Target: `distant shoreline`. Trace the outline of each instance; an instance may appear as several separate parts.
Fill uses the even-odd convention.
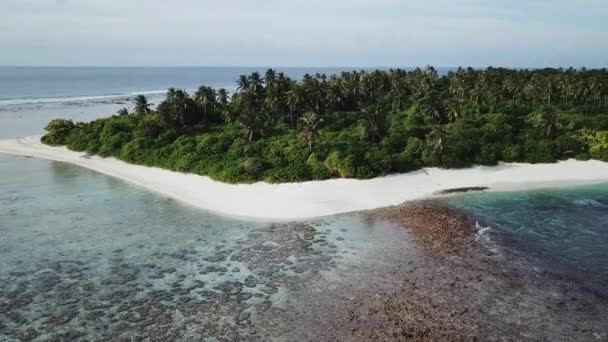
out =
[[[234,217],[283,221],[320,217],[343,213],[374,209],[401,204],[407,201],[432,197],[448,189],[486,187],[491,191],[522,190],[606,182],[608,181],[608,162],[566,160],[555,164],[535,164],[503,163],[493,167],[477,166],[472,168],[449,170],[430,168],[420,171],[365,180],[345,179],[278,184],[257,183],[251,184],[228,184],[214,181],[207,177],[170,171],[162,169],[131,164],[111,158],[102,158],[95,156],[83,158],[83,153],[70,151],[64,147],[51,147],[40,143],[40,136],[17,139],[0,140],[0,153],[32,157],[70,163],[117,178],[205,210]]]

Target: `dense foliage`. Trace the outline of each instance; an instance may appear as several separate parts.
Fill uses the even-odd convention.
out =
[[[87,123],[79,123],[58,119],[49,123],[43,142],[52,145],[67,145],[70,149],[105,156],[113,156],[128,162],[206,175],[225,182],[250,182],[260,180],[271,182],[290,182],[337,177],[367,178],[394,172],[405,172],[429,166],[449,168],[465,167],[474,164],[493,165],[499,161],[539,163],[571,158],[608,160],[608,73],[604,70],[567,69],[517,70],[490,68],[483,70],[459,69],[442,76],[431,67],[425,69],[364,72],[345,72],[339,75],[307,75],[299,82],[268,69],[264,77],[258,73],[240,76],[237,90],[232,95],[224,89],[217,90],[203,86],[191,96],[183,90],[170,89],[162,103],[153,112],[144,96],[136,97],[134,114],[122,109],[117,115]]]

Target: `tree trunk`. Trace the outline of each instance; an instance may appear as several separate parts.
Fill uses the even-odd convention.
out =
[[[290,127],[293,128],[294,128],[293,111],[294,110],[291,110],[289,111],[289,115]]]

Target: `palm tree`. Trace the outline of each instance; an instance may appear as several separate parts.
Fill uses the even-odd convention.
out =
[[[229,104],[231,99],[229,94],[227,90],[224,88],[222,88],[217,91],[217,94],[216,101],[218,105],[220,110],[220,114],[221,114],[225,122],[232,122],[234,118],[232,117]]]
[[[150,106],[150,105],[147,100],[147,98],[143,95],[137,95],[134,100],[134,112],[139,115],[144,115],[150,112],[151,111]]]
[[[267,87],[271,87],[270,88],[274,87],[276,80],[276,71],[272,69],[268,69],[265,74],[265,80]]]
[[[306,112],[300,120],[301,124],[300,127],[302,134],[303,139],[308,146],[309,150],[309,153],[312,153],[312,149],[313,145],[316,141],[320,133],[320,129],[323,122],[323,120],[317,113],[313,112]]]
[[[240,75],[238,80],[237,81],[237,90],[240,91],[244,91],[249,89],[249,79],[247,75]]]
[[[264,80],[258,72],[254,72],[249,76],[248,80],[249,90],[250,90],[259,96],[262,95],[264,88],[263,83],[264,85]]]
[[[379,106],[366,107],[361,113],[363,115],[359,121],[359,125],[360,133],[363,139],[368,139],[374,142],[379,142],[384,136],[386,132],[386,112],[382,110]]]
[[[216,106],[216,94],[214,89],[209,87],[201,86],[197,91],[194,98],[196,103],[201,109],[203,113],[203,124],[206,124],[207,122],[208,113],[214,110]]]
[[[279,120],[278,115],[279,99],[276,91],[274,90],[267,93],[264,101],[263,105],[267,118],[268,124],[273,124]]]
[[[127,108],[123,108],[119,110],[118,109],[117,114],[122,116],[125,115],[129,115],[129,112]]]
[[[432,155],[439,154],[443,151],[445,139],[446,134],[442,126],[435,126],[431,132],[427,136],[427,141],[432,149]]]
[[[286,95],[286,103],[289,110],[289,117],[290,127],[293,128],[295,123],[294,120],[295,114],[299,108],[302,100],[298,88],[294,85],[291,90],[288,91]]]
[[[161,119],[161,123],[167,127],[170,127],[176,125],[183,127],[197,123],[199,119],[196,108],[197,106],[194,100],[190,97],[186,91],[182,90],[177,90],[170,88],[164,101],[160,103],[157,110]]]
[[[263,118],[257,107],[255,94],[249,91],[239,95],[236,99],[237,103],[238,116],[237,119],[243,126],[245,135],[250,142],[254,140],[256,133],[260,130],[263,123]]]
[[[225,106],[227,105],[230,99],[230,96],[225,88],[222,88],[217,91],[217,101],[220,105]]]
[[[321,84],[318,79],[306,74],[304,77],[302,87],[306,96],[306,97],[309,102],[309,107],[314,109],[317,114],[321,115],[321,108],[322,88]]]
[[[532,124],[544,138],[553,139],[557,137],[562,126],[559,120],[559,115],[553,108],[549,107],[542,107],[531,119]]]

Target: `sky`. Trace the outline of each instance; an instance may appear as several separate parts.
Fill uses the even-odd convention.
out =
[[[371,67],[388,66],[433,66],[578,67],[608,67],[608,0],[213,0],[0,0],[0,65],[123,66],[351,66]]]

